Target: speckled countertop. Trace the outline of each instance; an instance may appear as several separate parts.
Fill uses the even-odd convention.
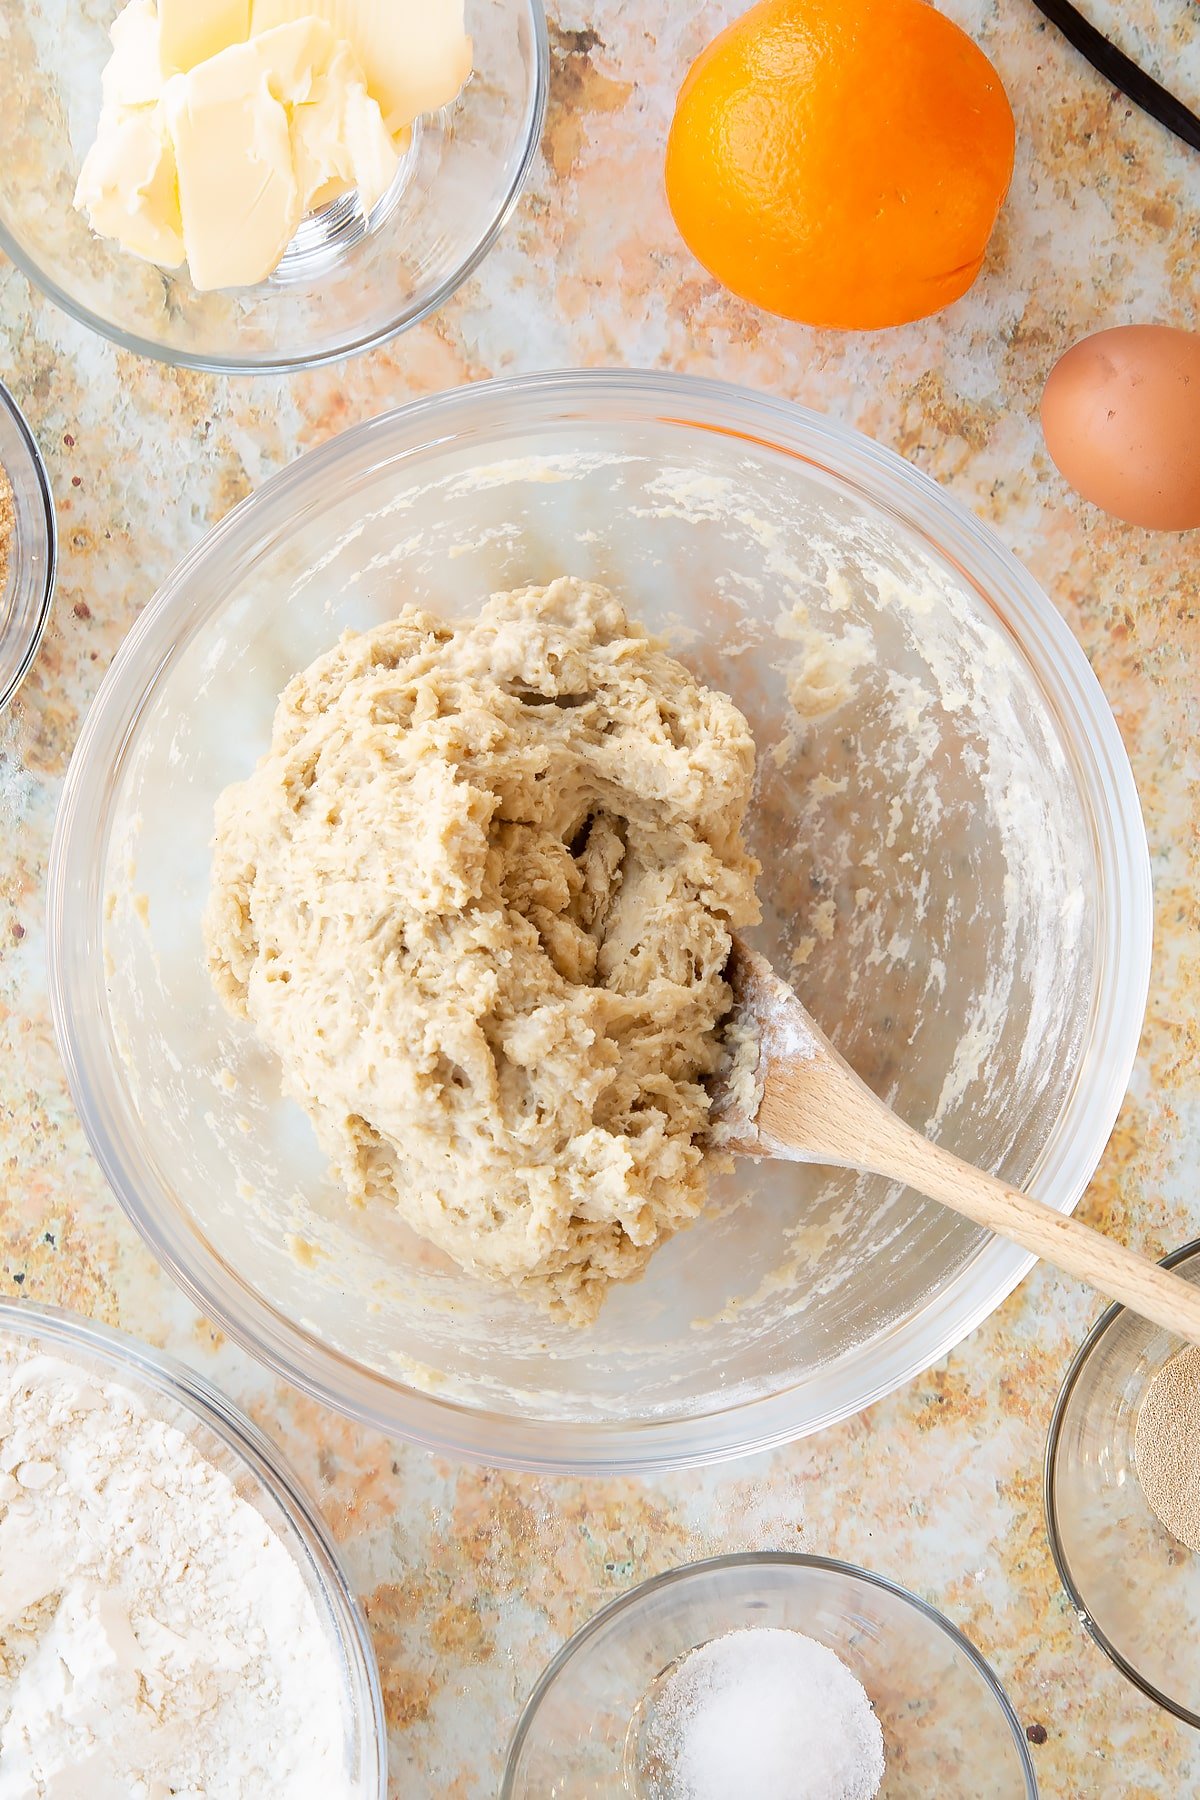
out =
[[[660,189],[661,146],[683,69],[741,0],[562,0],[553,8],[554,84],[543,159],[502,245],[443,313],[391,346],[353,363],[284,381],[223,380],[137,361],[71,323],[0,262],[0,368],[41,438],[58,498],[63,548],[57,610],[35,670],[0,727],[0,1291],[71,1306],[171,1348],[224,1384],[286,1448],[321,1500],[374,1626],[391,1726],[394,1796],[491,1796],[517,1709],[547,1657],[599,1604],[651,1573],[715,1549],[803,1547],[868,1564],[942,1606],[990,1657],[1028,1729],[1046,1796],[1180,1796],[1200,1791],[1200,1739],[1141,1698],[1086,1639],[1059,1590],[1046,1542],[1039,1485],[1043,1444],[1056,1386],[1097,1305],[1041,1271],[942,1366],[853,1421],[783,1452],[707,1473],[586,1485],[451,1467],[334,1418],[266,1376],[193,1313],[124,1220],[91,1157],[66,1092],[46,999],[43,891],[56,800],[80,720],[124,632],[173,562],[238,499],[283,463],[347,425],[416,394],[518,368],[622,362],[731,377],[823,408],[911,457],[993,525],[1046,587],[1084,646],[1119,719],[1142,793],[1155,865],[1157,944],[1150,1008],[1133,1087],[1081,1216],[1157,1253],[1197,1233],[1200,1100],[1200,536],[1158,537],[1110,521],[1073,499],[1048,463],[1034,421],[1041,382],[1059,351],[1089,329],[1133,319],[1199,326],[1200,160],[1113,94],[1020,0],[947,0],[946,9],[986,45],[1013,96],[1020,136],[1016,182],[983,277],[969,298],[941,317],[885,335],[818,334],[761,317],[718,291],[677,243]],[[1200,101],[1200,34],[1188,0],[1093,0],[1089,11],[1186,96]]]

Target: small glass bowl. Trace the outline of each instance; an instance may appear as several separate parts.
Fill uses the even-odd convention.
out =
[[[982,1657],[951,1623],[920,1599],[877,1575],[838,1561],[796,1554],[772,1553],[726,1556],[689,1565],[648,1581],[604,1608],[569,1641],[548,1666],[523,1710],[510,1749],[499,1800],[649,1800],[653,1792],[639,1767],[656,1685],[685,1654],[732,1630],[767,1626],[800,1631],[831,1648],[863,1683],[883,1728],[886,1765],[880,1800],[927,1800],[934,1795],[970,1795],[972,1800],[1035,1800],[1038,1787],[1021,1726],[1000,1684]]]
[[[198,293],[184,269],[165,272],[97,236],[72,203],[81,162],[94,139],[100,104],[100,75],[112,49],[107,31],[121,0],[81,8],[75,0],[13,0],[5,6],[0,76],[0,248],[69,315],[135,352],[187,367],[241,373],[293,370],[357,354],[405,330],[444,304],[491,249],[521,193],[540,140],[548,93],[549,45],[542,0],[466,0],[466,25],[475,42],[474,73],[453,105],[418,120],[396,179],[367,220],[351,195],[305,220],[274,275],[255,287]]]
[[[1134,1439],[1141,1402],[1153,1378],[1170,1359],[1186,1347],[1185,1341],[1115,1304],[1102,1315],[1075,1356],[1062,1387],[1050,1426],[1045,1471],[1045,1502],[1051,1548],[1066,1593],[1087,1632],[1124,1675],[1154,1701],[1190,1726],[1200,1729],[1200,1558],[1174,1537],[1150,1509],[1135,1468]],[[1162,1265],[1200,1286],[1200,1239],[1164,1258]]]
[[[0,546],[0,711],[7,705],[31,667],[50,614],[57,564],[57,531],[53,500],[45,465],[30,428],[11,393],[0,382],[0,465],[12,490],[14,521],[8,544],[6,571],[4,546]]]
[[[151,1412],[181,1430],[207,1461],[222,1471],[288,1551],[301,1574],[318,1615],[339,1651],[344,1677],[345,1767],[352,1800],[387,1800],[387,1737],[381,1689],[371,1637],[325,1526],[277,1448],[222,1393],[193,1371],[140,1341],[69,1312],[24,1301],[0,1300],[0,1340],[17,1338],[35,1344],[58,1357],[131,1390]]]

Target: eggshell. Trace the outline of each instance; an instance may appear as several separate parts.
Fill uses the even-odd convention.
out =
[[[1075,344],[1054,366],[1044,390],[1040,414],[1047,447],[1060,472],[1081,495],[1120,519],[1155,530],[1179,531],[1200,527],[1200,335],[1158,324],[1107,329]]]

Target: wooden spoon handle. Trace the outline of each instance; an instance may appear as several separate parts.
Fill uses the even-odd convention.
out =
[[[1135,1251],[965,1163],[897,1121],[900,1131],[885,1145],[876,1143],[872,1160],[876,1172],[899,1179],[983,1227],[1005,1237],[1169,1331],[1200,1345],[1200,1288]]]
[[[1200,1289],[1149,1259],[964,1162],[910,1128],[862,1082],[763,958],[736,940],[729,970],[738,1016],[758,1040],[763,1077],[756,1112],[751,1118],[734,1084],[722,1099],[732,1147],[745,1153],[866,1170],[900,1181],[987,1229],[1005,1237],[1169,1331],[1200,1345]]]

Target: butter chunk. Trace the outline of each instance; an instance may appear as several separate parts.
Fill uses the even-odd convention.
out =
[[[327,68],[316,74],[308,99],[296,105],[292,114],[293,157],[304,211],[317,209],[356,187],[363,210],[369,213],[393,182],[399,162],[397,150],[384,125],[379,106],[367,93],[361,70],[348,43],[337,42]]]
[[[163,76],[187,71],[232,45],[246,41],[250,33],[251,0],[159,0],[158,10],[159,30],[158,54]]]
[[[330,67],[337,47],[333,33],[325,23],[312,14],[256,37],[238,49],[243,55],[258,58],[266,74],[270,90],[276,99],[290,108],[310,100],[316,79]]]
[[[174,151],[164,128],[160,107],[148,107],[107,114],[81,169],[74,198],[75,205],[86,212],[93,229],[104,237],[116,239],[134,256],[171,269],[183,263],[185,252]]]
[[[296,73],[284,51],[282,72],[271,67],[270,48],[247,43],[232,46],[166,83],[164,104],[176,154],[184,240],[193,283],[200,290],[248,285],[264,280],[277,266],[300,221],[303,209],[294,167],[287,109],[271,85],[288,90],[288,77]]]
[[[96,141],[84,160],[74,199],[99,234],[116,239],[133,254],[168,268],[187,261],[197,289],[255,285],[274,271],[305,213],[357,187],[365,211],[372,209],[395,177],[399,149],[368,86],[355,46],[318,13],[319,0],[289,8],[281,3],[279,22],[250,30],[252,0],[160,0],[131,0],[111,26],[113,53],[102,77],[103,103]]]
[[[251,0],[251,32],[255,35],[311,14],[327,22],[336,36],[350,43],[362,71],[370,97],[378,103],[387,132],[395,139],[422,113],[434,112],[457,97],[472,70],[472,44],[464,29],[464,0]]]
[[[111,27],[113,52],[102,74],[102,109],[97,136],[82,165],[74,197],[75,205],[87,213],[92,227],[101,235],[117,239],[131,254],[164,267],[176,267],[185,259],[174,153],[159,103],[162,85],[158,65],[158,22],[153,0],[130,0]]]
[[[326,22],[309,15],[224,50],[166,84],[166,112],[177,160],[183,232],[192,279],[198,289],[250,285],[265,279],[277,265],[306,211],[356,186],[368,211],[391,183],[399,160],[350,46],[337,40]]]
[[[113,22],[110,33],[113,52],[102,73],[101,82],[103,106],[107,109],[151,106],[160,101],[163,83],[159,62],[158,39],[158,19],[153,0],[131,0]]]

